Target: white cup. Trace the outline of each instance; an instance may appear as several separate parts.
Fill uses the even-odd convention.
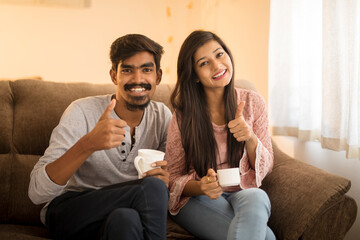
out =
[[[139,149],[138,151],[138,155],[139,156],[135,157],[134,163],[135,167],[138,172],[138,179],[142,178],[143,173],[144,173],[152,169],[156,168],[158,167],[152,167],[151,164],[157,161],[162,161],[164,158],[165,153],[161,151],[150,149]]]
[[[217,175],[220,186],[224,187],[231,186],[235,186],[240,184],[240,179],[239,168],[228,168],[226,169],[221,169],[217,170]]]

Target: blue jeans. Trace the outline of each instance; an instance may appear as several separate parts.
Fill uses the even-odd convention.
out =
[[[212,200],[205,195],[192,197],[176,216],[172,216],[173,220],[198,238],[203,239],[215,239],[222,240],[226,239],[231,240],[237,239],[252,240],[263,240],[261,239],[271,240],[276,239],[272,231],[267,225],[268,220],[270,216],[270,201],[267,195],[263,190],[256,188],[252,188],[230,193],[223,193],[217,200]]]
[[[164,182],[158,178],[148,177],[141,180],[137,180],[113,185],[101,189],[82,192],[67,192],[56,198],[49,204],[46,214],[46,224],[48,225],[52,239],[74,239],[78,240],[83,239],[100,239],[104,240],[117,239],[155,239],[162,240],[166,239],[166,229],[168,198],[168,190]]]

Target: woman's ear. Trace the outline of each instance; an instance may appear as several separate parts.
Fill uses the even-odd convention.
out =
[[[159,85],[160,84],[162,77],[162,69],[160,69],[157,71],[156,84]]]
[[[112,82],[116,85],[117,85],[116,72],[112,69],[111,68],[109,72]]]

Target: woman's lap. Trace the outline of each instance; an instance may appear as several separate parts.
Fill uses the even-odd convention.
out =
[[[202,239],[219,239],[223,240],[226,239],[228,228],[230,223],[234,216],[234,213],[231,206],[226,199],[222,196],[215,200],[213,200],[204,195],[194,197],[190,198],[188,202],[180,211],[176,216],[172,216],[175,222],[176,222],[187,230],[194,235]]]
[[[233,237],[235,232],[240,231],[236,228],[242,228],[232,222],[235,216],[234,209],[237,211],[248,212],[250,211],[256,217],[262,218],[262,222],[261,226],[255,226],[256,230],[262,229],[261,231],[266,232],[266,239],[275,239],[271,230],[266,225],[268,218],[270,215],[270,202],[266,194],[263,190],[254,188],[254,189],[241,190],[241,191],[233,193],[223,193],[222,196],[215,200],[211,200],[207,196],[203,195],[192,197],[184,207],[180,211],[178,215],[172,216],[175,221],[194,235],[202,239],[225,239],[229,236]],[[257,209],[259,205],[263,205],[259,213]],[[243,227],[248,229],[247,223]],[[244,231],[252,231],[250,229]],[[229,230],[230,225],[232,229]]]

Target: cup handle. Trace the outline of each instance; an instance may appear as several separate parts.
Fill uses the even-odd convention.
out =
[[[138,176],[139,180],[141,178],[143,173],[142,172],[139,166],[139,160],[140,162],[143,158],[140,156],[136,156],[134,160],[134,163],[135,167],[138,172]]]

